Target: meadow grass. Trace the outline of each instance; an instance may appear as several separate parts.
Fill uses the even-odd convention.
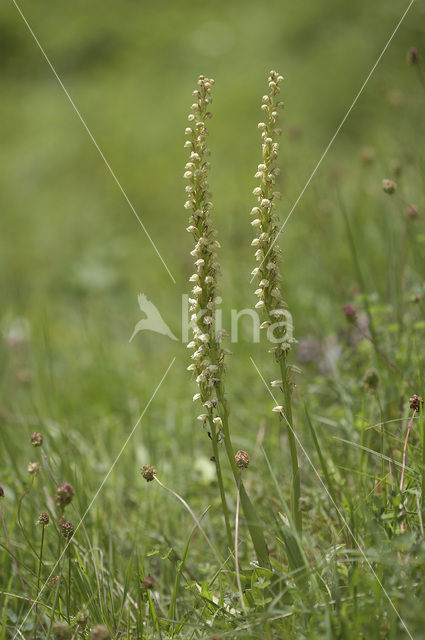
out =
[[[4,209],[1,262],[4,268],[1,353],[0,558],[0,638],[90,637],[94,638],[424,638],[423,608],[425,481],[425,431],[422,404],[414,395],[424,396],[424,193],[422,140],[424,95],[420,70],[408,47],[421,39],[414,17],[389,53],[388,60],[323,172],[312,185],[279,241],[283,251],[283,294],[293,315],[297,343],[290,350],[292,420],[301,489],[294,500],[294,465],[286,425],[280,388],[269,383],[280,376],[265,339],[253,345],[247,321],[226,362],[226,387],[233,455],[239,450],[249,452],[249,467],[235,471],[224,453],[224,440],[212,440],[203,425],[191,400],[197,388],[187,371],[188,350],[162,336],[144,333],[127,343],[138,317],[136,294],[143,288],[178,335],[180,291],[187,291],[192,259],[181,208],[184,116],[199,64],[215,67],[214,119],[209,123],[214,225],[219,229],[223,318],[231,311],[254,305],[250,216],[255,167],[261,159],[259,131],[260,99],[268,66],[277,63],[290,79],[282,85],[282,129],[278,211],[283,219],[353,94],[343,90],[360,77],[376,53],[376,37],[386,38],[399,12],[379,2],[356,67],[347,64],[357,50],[365,1],[343,11],[348,23],[342,29],[334,3],[322,1],[306,16],[301,8],[256,7],[255,3],[227,5],[221,18],[189,3],[180,13],[171,7],[126,14],[120,27],[111,7],[78,8],[70,33],[50,8],[45,26],[24,6],[70,79],[71,88],[99,117],[96,134],[110,142],[117,165],[131,149],[128,183],[133,200],[146,214],[161,251],[169,251],[178,294],[140,231],[138,236],[95,154],[73,136],[73,120],[15,22],[15,13],[2,7],[6,34],[21,34],[17,50],[6,37],[4,121],[13,125],[5,137],[8,158],[1,159]],[[267,545],[267,559],[257,554],[239,498],[241,475]],[[122,72],[135,57],[149,60],[149,46],[163,54],[164,77],[156,77],[160,59],[140,70],[144,84],[153,87],[148,97]],[[338,82],[326,77],[321,87],[315,69],[306,71],[315,55],[329,70],[336,59],[329,28],[349,52],[336,66]],[[210,58],[203,48],[211,32],[214,40],[244,42]],[[116,120],[125,105],[138,103],[142,145],[133,140],[137,118]],[[121,90],[102,112],[95,88],[102,91],[116,81]],[[320,128],[307,108],[308,97],[321,89],[325,97],[317,101]],[[320,16],[323,31],[315,44],[306,34],[313,18]],[[157,482],[145,483],[138,469],[148,463],[155,465]],[[244,8],[241,29],[256,37],[245,39],[230,27]],[[143,21],[147,41],[131,29],[136,17]],[[197,54],[175,79],[187,51]],[[221,480],[210,456],[220,454]],[[99,31],[87,34],[87,14]],[[190,30],[190,46],[175,33]],[[167,35],[162,26],[175,20],[176,29]],[[307,50],[289,55],[301,40]],[[42,132],[59,131],[43,144]],[[131,438],[111,471],[111,467],[130,434]],[[31,90],[31,104],[20,101]],[[80,48],[93,37],[91,50]]]

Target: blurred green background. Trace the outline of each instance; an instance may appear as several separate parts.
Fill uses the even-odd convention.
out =
[[[11,0],[0,6],[1,98],[0,102],[1,294],[1,329],[7,338],[17,327],[30,337],[23,349],[14,350],[2,343],[2,428],[9,445],[34,429],[59,424],[58,440],[70,426],[89,440],[72,442],[83,453],[106,445],[113,457],[122,436],[108,440],[117,424],[132,425],[173,356],[178,357],[165,387],[144,431],[151,458],[174,448],[156,437],[163,422],[170,437],[178,430],[186,447],[205,447],[205,435],[192,424],[191,397],[194,389],[185,370],[188,356],[184,346],[153,334],[139,334],[131,344],[127,342],[140,316],[136,294],[143,292],[155,303],[175,333],[180,332],[181,294],[189,290],[191,236],[185,232],[184,189],[184,127],[199,73],[215,77],[213,116],[210,124],[211,182],[221,249],[224,319],[230,308],[242,309],[255,303],[249,275],[254,263],[248,214],[253,204],[254,173],[260,158],[260,105],[269,69],[275,68],[284,75],[281,166],[281,215],[284,220],[405,9],[406,0],[290,2],[286,1],[139,2],[135,0],[75,2],[20,1],[22,11],[177,281],[172,282]],[[381,180],[403,166],[404,198],[421,206],[423,150],[417,143],[423,135],[423,96],[419,93],[415,70],[405,64],[409,46],[424,46],[425,5],[416,1],[281,236],[285,293],[294,318],[296,336],[326,337],[341,325],[341,306],[350,301],[357,282],[341,212],[343,202],[350,217],[368,290],[391,302],[393,258],[390,248],[397,241],[402,223],[397,206],[382,193]],[[249,326],[229,365],[229,390],[240,397],[234,427],[238,433],[264,391],[249,361],[250,352],[272,369],[266,350],[249,343]],[[375,162],[366,168],[360,158],[363,147],[374,147]],[[250,399],[242,395],[248,383],[253,390]],[[255,417],[249,438],[256,438]],[[102,444],[94,435],[102,432]]]

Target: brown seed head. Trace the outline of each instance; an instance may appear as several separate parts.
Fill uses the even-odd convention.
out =
[[[31,435],[31,444],[35,447],[41,446],[43,442],[43,437],[41,433],[35,432]]]
[[[4,490],[2,486],[0,486],[0,498],[4,497]]]
[[[48,525],[50,520],[49,515],[45,512],[41,512],[43,513],[40,513],[36,522],[36,524],[41,524],[39,525],[47,526]]]
[[[34,477],[36,477],[40,468],[40,463],[38,462],[30,462],[27,467],[28,472]]]
[[[148,482],[153,481],[154,478],[156,474],[156,471],[154,467],[148,464],[141,466],[141,473],[144,479]]]
[[[239,450],[236,454],[235,456],[235,460],[237,467],[241,468],[247,468],[249,464],[250,461],[249,456],[247,452],[243,450]]]
[[[394,194],[397,188],[397,184],[392,180],[388,179],[383,179],[382,182],[382,188],[384,192],[390,195]]]
[[[67,540],[68,540],[73,536],[74,532],[74,527],[71,522],[68,521],[64,522],[60,525],[60,530],[63,537]]]
[[[420,410],[420,406],[423,405],[423,401],[424,402],[422,398],[416,394],[414,394],[409,400],[409,405],[411,409],[415,411],[419,411]]]
[[[67,482],[64,482],[58,486],[55,496],[56,502],[59,507],[63,508],[71,503],[72,499],[75,494],[75,492],[71,484]]]

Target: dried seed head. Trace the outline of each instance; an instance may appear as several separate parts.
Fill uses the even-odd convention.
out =
[[[392,180],[388,179],[383,179],[382,182],[382,188],[384,192],[390,195],[394,194],[397,188],[397,184]]]
[[[71,484],[67,482],[64,482],[58,486],[55,496],[55,499],[58,506],[63,509],[69,504],[70,504],[75,494],[75,492]]]
[[[36,522],[36,524],[46,526],[48,525],[50,520],[49,515],[45,512],[41,512],[43,513],[40,513]]]
[[[363,377],[363,381],[364,387],[367,391],[374,391],[377,389],[379,382],[379,376],[378,371],[374,368],[369,368],[365,373]]]
[[[250,461],[249,456],[247,452],[243,450],[239,450],[235,455],[235,460],[237,467],[241,468],[247,468],[249,464]]]
[[[50,587],[54,587],[56,583],[59,578],[59,576],[57,575],[49,579],[49,585]]]
[[[40,463],[38,462],[30,462],[27,467],[27,469],[31,476],[36,477],[40,468]]]
[[[107,628],[103,625],[99,624],[92,628],[89,637],[90,640],[110,640],[110,634]]]
[[[350,323],[355,324],[356,324],[357,320],[357,313],[356,308],[352,305],[345,305],[343,309],[344,314],[346,318]]]
[[[4,490],[2,486],[0,486],[0,498],[4,497]]]
[[[31,442],[32,446],[37,447],[42,445],[43,441],[43,437],[41,433],[35,432],[31,434]]]
[[[416,394],[414,394],[409,400],[409,405],[411,409],[415,411],[419,411],[420,410],[420,406],[423,405],[423,401],[424,402],[422,398]]]
[[[61,533],[63,537],[67,540],[68,540],[73,536],[74,532],[74,527],[71,522],[67,521],[61,523],[60,528]]]
[[[150,576],[146,576],[142,581],[141,585],[143,589],[152,589],[155,587],[156,583],[156,581],[154,577]]]
[[[421,57],[417,48],[416,47],[412,47],[408,50],[407,57],[407,63],[411,65],[418,65]]]
[[[68,624],[61,622],[57,622],[53,624],[53,633],[55,640],[69,640],[72,635],[72,628]]]
[[[142,466],[140,471],[144,479],[148,482],[153,481],[154,478],[156,474],[156,471],[154,467],[148,464],[147,464],[143,466]]]

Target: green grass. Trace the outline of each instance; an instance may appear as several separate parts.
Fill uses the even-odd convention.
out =
[[[275,404],[252,364],[252,358],[267,382],[279,377],[265,341],[253,345],[247,320],[227,362],[226,388],[234,447],[249,451],[251,461],[243,480],[266,531],[272,569],[258,566],[243,516],[240,523],[239,565],[246,611],[241,609],[232,550],[228,546],[209,438],[198,420],[186,346],[147,331],[127,342],[140,315],[136,294],[144,291],[176,334],[180,333],[180,295],[189,290],[191,240],[185,230],[183,132],[196,78],[202,72],[216,79],[210,134],[214,220],[219,232],[223,315],[256,304],[249,274],[254,265],[249,219],[256,164],[260,161],[258,123],[268,69],[277,68],[286,78],[282,86],[281,219],[285,218],[406,7],[407,3],[361,0],[348,6],[332,0],[296,4],[287,2],[146,3],[122,2],[28,3],[19,4],[176,279],[174,285],[10,1],[0,7],[1,115],[0,193],[1,197],[0,280],[0,484],[6,493],[0,502],[12,549],[31,599],[36,599],[39,563],[25,536],[38,554],[42,529],[34,524],[41,510],[52,515],[44,537],[42,585],[51,573],[63,576],[40,595],[38,631],[14,562],[2,526],[0,532],[0,640],[12,639],[21,623],[24,639],[52,637],[53,623],[68,620],[76,632],[78,615],[87,611],[89,621],[83,638],[95,624],[106,624],[113,638],[250,638],[423,638],[425,436],[422,415],[415,417],[409,441],[403,493],[399,489],[403,448],[412,393],[424,394],[424,280],[425,264],[423,118],[425,94],[405,56],[410,45],[424,50],[423,7],[415,3],[282,234],[284,295],[293,316],[298,343],[289,362],[301,368],[292,396],[301,474],[302,538],[291,523],[291,462],[285,426],[271,410]],[[29,444],[32,431],[43,432],[45,453],[57,484],[68,480],[75,489],[74,507],[67,507],[68,518],[77,526],[174,357],[175,361],[86,516],[58,567],[55,486],[39,450]],[[146,462],[154,465],[162,482],[186,499],[225,566],[224,570],[184,506],[156,483],[145,483],[138,470]],[[342,307],[354,303],[363,324],[369,312],[378,349],[345,321]],[[235,520],[236,488],[231,469],[222,453],[221,458],[232,528]],[[19,501],[29,486],[28,462],[41,461],[42,468],[21,508],[22,532],[17,518]],[[368,368],[376,367],[380,382],[376,393],[365,392],[362,378]],[[406,222],[401,198],[418,205],[421,216]],[[395,179],[399,187],[394,197],[382,193],[382,178]],[[374,147],[375,161],[366,166],[360,158],[363,147]],[[25,329],[22,344],[10,344],[11,330]],[[152,590],[142,587],[147,575],[156,579]]]

